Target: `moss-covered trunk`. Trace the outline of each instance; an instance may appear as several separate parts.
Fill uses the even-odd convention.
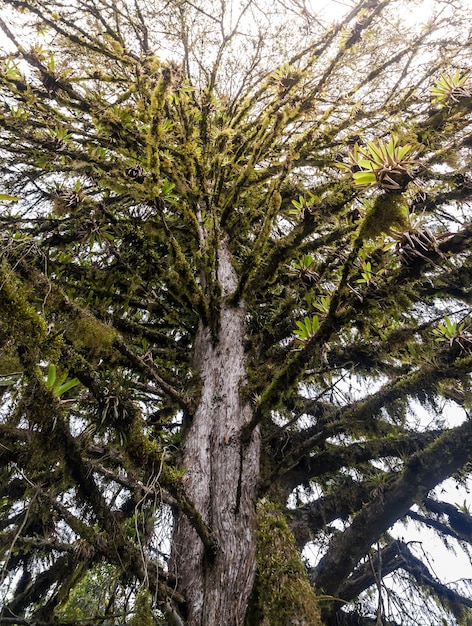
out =
[[[172,561],[178,578],[179,589],[188,600],[188,612],[186,624],[190,626],[235,626],[243,623],[254,580],[256,563],[256,493],[259,471],[260,442],[257,429],[247,444],[242,445],[240,441],[241,430],[252,417],[251,406],[243,397],[246,374],[246,356],[244,350],[245,321],[246,313],[244,305],[232,306],[225,299],[236,288],[236,277],[229,253],[223,247],[220,251],[218,275],[222,290],[222,303],[217,341],[213,341],[209,329],[203,326],[199,330],[195,346],[194,361],[202,380],[200,403],[184,436],[183,447],[184,485],[188,495],[216,538],[218,546],[215,554],[206,553],[200,538],[182,514],[176,521]]]

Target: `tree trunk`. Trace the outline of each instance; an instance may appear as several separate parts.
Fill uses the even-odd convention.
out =
[[[246,378],[246,358],[244,350],[245,319],[246,311],[244,305],[232,306],[225,299],[236,287],[236,276],[228,250],[222,246],[220,250],[218,276],[222,290],[221,316],[217,342],[213,340],[208,328],[201,326],[195,343],[194,362],[201,376],[202,384],[200,403],[184,435],[183,448],[184,484],[186,492],[217,540],[218,547],[215,555],[206,554],[200,538],[182,514],[176,519],[172,564],[178,578],[179,590],[188,600],[187,626],[239,626],[243,623],[248,601],[254,582],[256,562],[256,493],[259,471],[260,443],[258,429],[254,433],[249,443],[242,445],[240,441],[241,429],[250,421],[252,414],[251,406],[242,396]]]

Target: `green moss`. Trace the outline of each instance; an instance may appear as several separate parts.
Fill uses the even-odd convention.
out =
[[[155,626],[155,621],[151,607],[151,598],[150,593],[146,590],[141,590],[137,597],[135,607],[135,612],[129,623],[130,626]]]
[[[391,229],[404,230],[408,225],[408,209],[406,201],[401,193],[383,193],[377,197],[368,210],[361,228],[360,237],[364,240],[369,238],[374,239],[380,235],[389,233]]]
[[[44,320],[31,305],[27,299],[28,295],[27,290],[16,278],[4,262],[0,267],[0,308],[2,312],[0,319],[0,344],[14,341],[18,347],[25,347],[31,352],[38,348],[46,334],[46,324]]]
[[[84,315],[74,319],[72,325],[68,327],[66,335],[69,340],[73,342],[76,349],[80,352],[86,352],[89,358],[100,358],[110,353],[115,335],[115,331],[107,325],[88,315]]]
[[[321,626],[321,619],[316,595],[310,583],[306,569],[302,561],[293,536],[283,515],[279,508],[268,500],[263,500],[258,507],[258,533],[256,589],[258,606],[256,611],[264,617],[260,622],[272,626],[288,626],[295,624],[310,626]]]
[[[0,376],[7,376],[10,374],[17,373],[22,371],[22,366],[20,361],[17,355],[11,351],[6,352],[2,349],[2,353],[0,356]]]
[[[127,435],[126,449],[128,454],[131,458],[140,458],[144,466],[151,459],[159,459],[161,452],[157,444],[149,439],[144,431],[142,422],[137,417],[131,423]]]
[[[345,179],[341,180],[331,187],[329,191],[323,198],[323,205],[325,208],[334,209],[344,206],[347,201],[352,195],[355,189],[355,186],[353,182],[349,177]]]

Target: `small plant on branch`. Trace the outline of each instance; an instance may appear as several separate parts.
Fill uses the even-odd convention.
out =
[[[308,191],[306,195],[300,195],[298,200],[292,199],[292,205],[296,208],[288,210],[291,215],[297,215],[303,217],[308,213],[309,214],[314,206],[320,201],[320,198]]]
[[[470,320],[466,318],[459,322],[453,320],[446,316],[445,316],[444,321],[438,324],[432,331],[435,336],[437,342],[448,342],[450,346],[457,345],[462,353],[472,353],[472,337]]]
[[[278,69],[273,72],[270,77],[271,82],[276,85],[279,91],[282,92],[286,91],[295,86],[299,81],[303,75],[301,71],[294,67],[290,63],[286,63]]]
[[[393,134],[387,143],[379,141],[368,141],[366,148],[360,148],[357,143],[349,154],[350,161],[349,165],[339,163],[338,167],[352,170],[354,180],[357,185],[376,185],[384,190],[393,191],[402,191],[413,178],[411,167],[415,164],[413,145],[409,144],[403,146],[399,145],[399,138]]]
[[[319,277],[315,269],[316,265],[316,262],[313,256],[309,254],[304,254],[299,260],[295,261],[292,265],[292,271],[291,273],[303,281],[309,283],[314,281]]]
[[[361,276],[356,281],[356,283],[369,285],[373,282],[375,278],[381,275],[384,271],[383,269],[375,270],[373,268],[371,262],[366,260],[361,260]]]
[[[428,228],[424,226],[421,219],[414,219],[408,218],[409,223],[407,228],[401,230],[391,229],[389,233],[394,241],[389,243],[385,246],[384,250],[393,249],[399,258],[402,265],[407,266],[418,257],[431,262],[430,254],[434,252],[441,254],[438,248],[438,244],[439,240],[449,237],[451,233],[447,232],[445,233],[435,234]]]
[[[441,106],[456,103],[462,98],[471,96],[471,90],[467,83],[467,76],[461,74],[460,69],[455,72],[448,74],[443,73],[435,82],[431,89],[432,103]]]
[[[296,323],[297,328],[294,333],[299,341],[304,343],[314,336],[319,329],[320,323],[318,315],[314,315],[313,317],[305,316],[304,320],[298,320]]]
[[[59,398],[68,391],[80,383],[77,378],[68,379],[68,372],[66,371],[60,376],[57,375],[57,370],[55,365],[51,363],[49,366],[46,381],[46,385],[51,391],[56,398]]]
[[[318,302],[314,302],[313,305],[320,313],[324,315],[328,314],[330,307],[331,300],[331,296],[322,296]]]

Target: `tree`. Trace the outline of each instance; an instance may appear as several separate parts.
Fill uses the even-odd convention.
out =
[[[470,623],[472,602],[465,586],[450,587],[438,580],[419,551],[391,531],[395,522],[412,520],[467,550],[472,540],[472,519],[468,507],[445,503],[434,489],[449,477],[465,485],[472,462],[471,373],[472,368],[470,174],[470,15],[465,2],[434,0],[426,23],[406,25],[400,17],[418,5],[410,0],[360,0],[334,25],[325,24],[304,2],[285,0],[262,13],[257,2],[77,0],[68,4],[43,0],[5,0],[0,25],[6,38],[0,77],[2,150],[0,371],[2,624],[108,624],[265,625]],[[301,553],[309,544],[321,550],[317,563],[302,560]],[[414,415],[426,406],[431,422],[422,425]],[[401,598],[399,584],[407,580],[409,596]]]

